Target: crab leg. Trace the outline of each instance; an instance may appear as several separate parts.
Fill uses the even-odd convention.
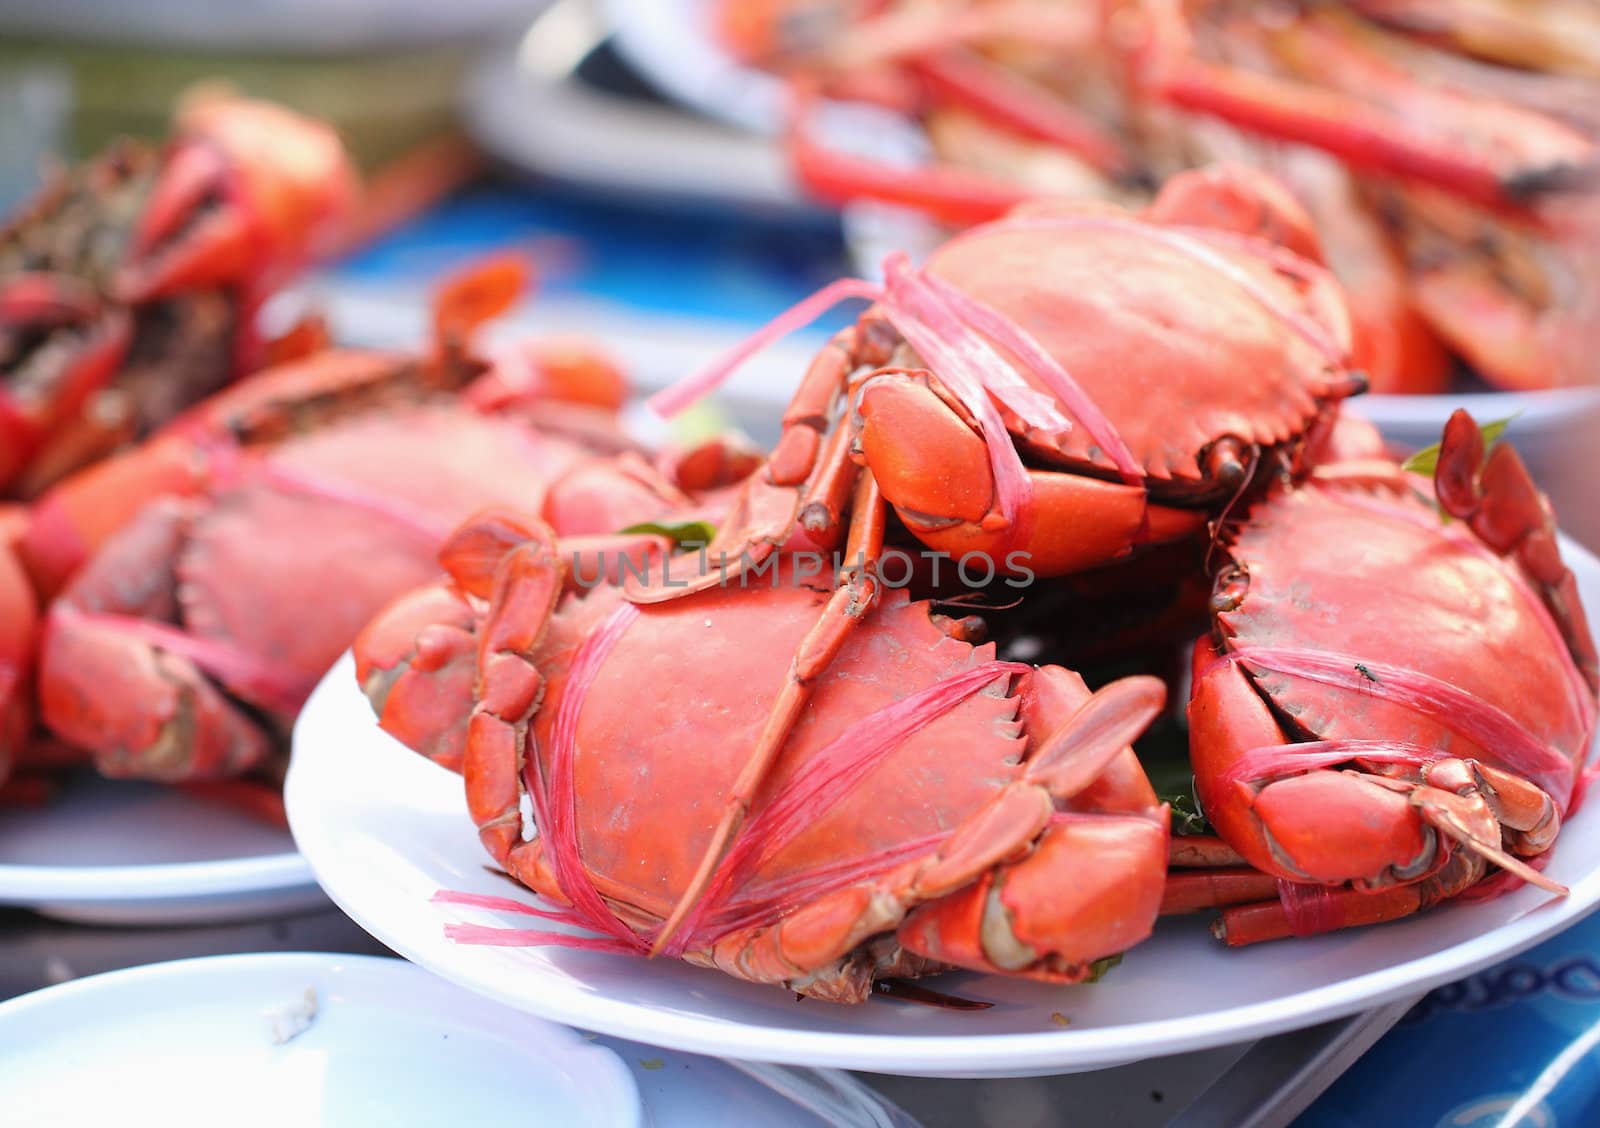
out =
[[[1486,453],[1482,434],[1469,413],[1459,408],[1446,423],[1435,476],[1435,491],[1442,509],[1466,523],[1491,550],[1515,560],[1534,583],[1556,624],[1588,691],[1586,698],[1591,729],[1595,718],[1594,698],[1600,691],[1600,663],[1574,576],[1561,559],[1553,512],[1513,447],[1502,443]]]
[[[1299,17],[1272,37],[1272,46],[1287,58],[1296,78],[1240,70],[1207,61],[1195,55],[1181,0],[1151,2],[1150,36],[1139,69],[1139,84],[1148,94],[1183,108],[1214,114],[1257,132],[1326,149],[1355,166],[1427,182],[1490,206],[1515,206],[1532,194],[1594,171],[1596,147],[1582,135],[1542,115],[1446,89],[1426,87],[1330,16]]]
[[[919,210],[939,221],[957,226],[966,226],[995,219],[1038,194],[1014,182],[951,166],[903,167],[842,152],[817,141],[808,122],[811,97],[797,94],[784,132],[784,145],[799,185],[819,201],[838,206],[863,198]]]
[[[740,579],[749,571],[760,568],[801,529],[813,545],[833,544],[844,525],[842,500],[856,489],[857,474],[850,462],[848,445],[836,432],[849,430],[837,418],[839,401],[856,369],[887,357],[887,349],[870,328],[859,326],[840,331],[814,358],[785,411],[781,435],[764,468],[749,475],[702,559],[717,562],[682,581],[654,586],[629,582],[628,595],[633,602],[650,603],[679,598]]]
[[[911,65],[932,96],[942,102],[953,103],[984,117],[990,124],[1026,138],[1046,142],[1081,159],[1105,175],[1122,175],[1132,164],[1119,142],[1067,103],[971,51],[953,50],[915,60]]]
[[[1216,907],[1261,902],[1276,895],[1279,879],[1250,867],[1230,867],[1207,872],[1199,871],[1168,873],[1161,905],[1161,915],[1181,915]]]
[[[448,577],[401,596],[373,618],[352,644],[358,679],[384,729],[414,751],[453,771],[461,772],[475,685],[482,613]],[[666,538],[648,535],[565,538],[558,541],[555,553],[567,568],[565,590],[599,584],[621,584],[623,576],[645,572],[671,549]],[[440,552],[457,570],[493,568],[515,545],[504,538],[521,527],[498,523],[492,513],[480,515],[450,538]]]
[[[1520,68],[1539,71],[1600,77],[1600,13],[1586,0],[1550,0],[1534,5],[1516,0],[1453,0],[1448,4],[1437,0],[1359,0],[1356,6],[1362,15],[1427,40],[1442,41],[1467,54]]]
[[[879,589],[875,569],[882,550],[886,514],[872,473],[862,472],[856,487],[841,584],[835,590],[814,628],[800,642],[787,678],[746,761],[729,790],[722,814],[694,874],[652,942],[652,955],[663,952],[711,880],[748,815],[751,804],[809,699],[813,683],[827,668],[855,628],[876,603]]]

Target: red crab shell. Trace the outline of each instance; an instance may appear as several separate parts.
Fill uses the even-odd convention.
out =
[[[1022,836],[982,854],[945,900],[913,895],[916,877],[958,829],[971,831],[1009,785],[1023,780],[1034,726],[1056,723],[1090,698],[1080,678],[1002,666],[824,800],[817,772],[841,741],[871,738],[882,711],[965,672],[983,675],[994,651],[953,638],[903,591],[888,591],[869,625],[852,635],[832,661],[752,804],[747,853],[687,919],[682,957],[750,980],[786,982],[797,991],[839,1001],[860,1001],[880,975],[917,975],[954,963],[994,970],[988,936],[976,935],[989,896],[1002,897],[1016,946],[1036,953],[1009,971],[1063,983],[1082,979],[1091,963],[1142,940],[1153,924],[1165,862],[1165,817],[1132,752],[1125,747],[1056,810],[1135,817],[1079,828],[1039,849],[1043,871],[993,879],[986,871],[1000,859],[1026,856],[1026,820],[1000,834]],[[560,812],[558,750],[571,747],[571,815],[548,815],[572,825],[583,875],[622,922],[644,935],[660,924],[689,886],[751,747],[765,724],[801,640],[815,625],[830,593],[793,584],[784,559],[775,585],[729,586],[663,605],[635,609],[612,587],[565,600],[526,659],[540,674],[540,697],[520,754],[509,759],[492,726],[470,728],[465,766],[469,807],[489,851],[518,878],[560,904],[580,904],[551,842],[559,835],[539,812],[539,834],[530,837],[508,796],[506,771],[518,762],[526,795],[550,791],[534,810]],[[598,667],[579,675],[598,636],[611,638]],[[535,609],[502,587],[494,599],[520,613]],[[800,797],[804,818],[773,814]],[[1057,867],[1081,850],[1070,880]],[[1063,939],[1059,917],[1076,927]]]
[[[1124,441],[1154,490],[1178,493],[1202,480],[1199,456],[1224,435],[1267,448],[1304,434],[1330,398],[1349,382],[1346,373],[1337,370],[1257,295],[1267,294],[1278,308],[1314,318],[1348,348],[1349,324],[1342,297],[1323,276],[1305,286],[1269,266],[1270,259],[1228,244],[1229,233],[1183,229],[1179,235],[1254,283],[1256,294],[1206,261],[1173,245],[1156,224],[1120,218],[1112,210],[1035,206],[978,234],[953,240],[930,257],[927,270],[1002,313],[1034,338],[1078,383]],[[1046,435],[1022,426],[1026,441],[1045,456],[1110,474],[1117,469],[1083,427]],[[1050,396],[1025,364],[1017,367],[1035,388]]]
[[[1237,609],[1216,615],[1228,648],[1244,652],[1256,647],[1292,647],[1369,656],[1375,661],[1425,672],[1507,712],[1531,733],[1578,765],[1587,753],[1590,734],[1584,694],[1567,650],[1538,597],[1508,563],[1482,547],[1462,524],[1443,524],[1426,504],[1403,495],[1308,487],[1254,509],[1232,544],[1233,559],[1248,575],[1248,594]],[[1356,688],[1343,691],[1264,671],[1254,674],[1255,685],[1299,727],[1321,739],[1385,739],[1418,743],[1445,755],[1495,761],[1499,750],[1476,746],[1434,719]]]

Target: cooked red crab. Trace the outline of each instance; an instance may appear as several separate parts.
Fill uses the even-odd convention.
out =
[[[1549,510],[1509,444],[1488,452],[1470,416],[1458,411],[1445,433],[1436,476],[1437,497],[1448,523],[1393,463],[1329,465],[1300,489],[1282,492],[1257,505],[1227,543],[1233,561],[1219,576],[1213,603],[1217,633],[1196,648],[1189,717],[1197,796],[1216,832],[1251,865],[1283,880],[1282,900],[1224,911],[1219,931],[1232,944],[1393,919],[1465,893],[1505,887],[1483,881],[1493,870],[1564,893],[1537,870],[1577,797],[1596,723],[1597,655],[1572,575],[1562,563]]]

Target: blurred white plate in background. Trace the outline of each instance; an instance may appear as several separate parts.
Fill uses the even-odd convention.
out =
[[[208,923],[266,918],[319,907],[327,902],[287,831],[153,783],[104,779],[86,772],[63,780],[63,793],[45,807],[7,809],[0,819],[0,905],[23,906],[57,919],[84,923],[140,926]]]
[[[785,94],[781,81],[732,57],[715,39],[713,23],[717,4],[736,0],[600,0],[599,6],[619,53],[658,90],[710,118],[762,134],[775,135],[781,127]]]
[[[443,4],[420,0],[269,0],[228,3],[179,0],[8,0],[0,8],[0,33],[80,42],[169,49],[266,54],[310,55],[418,48],[449,42],[482,40],[504,31],[526,26],[550,0],[452,0]]]

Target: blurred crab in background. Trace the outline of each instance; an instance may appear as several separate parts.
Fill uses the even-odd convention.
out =
[[[1241,161],[1283,178],[1316,219],[1324,257],[1350,291],[1357,362],[1379,392],[1439,392],[1451,379],[1453,357],[1491,385],[1518,390],[1591,382],[1600,302],[1600,9],[1566,0],[1242,4],[1221,0],[1116,0],[1064,5],[1031,0],[777,0],[719,5],[715,31],[734,55],[786,77],[795,93],[786,139],[797,177],[814,195],[833,204],[866,198],[917,208],[955,227],[984,221],[1036,197],[1098,198],[1128,206],[1177,171],[1221,160]],[[908,168],[838,150],[823,141],[812,111],[820,96],[884,106],[920,124],[936,163]]]
[[[441,286],[432,348],[418,355],[334,347],[261,371],[196,406],[134,449],[73,475],[47,492],[29,512],[13,546],[39,590],[51,598],[41,623],[36,675],[40,718],[55,740],[26,743],[14,757],[30,767],[30,746],[53,762],[88,755],[104,774],[180,782],[219,781],[248,774],[274,781],[290,724],[315,681],[386,601],[436,574],[435,551],[455,522],[485,504],[512,505],[542,515],[569,537],[607,534],[695,504],[678,480],[701,486],[744,464],[729,444],[717,444],[728,461],[707,463],[712,446],[654,462],[617,424],[627,379],[604,355],[567,339],[514,346],[484,360],[467,345],[472,329],[516,300],[525,279],[520,260],[505,257],[471,268]],[[632,559],[660,551],[661,537],[635,534],[608,545]],[[4,643],[16,654],[30,651],[28,619],[7,620]],[[19,570],[9,559],[0,598],[26,603]],[[12,733],[25,731],[26,696],[13,694]]]
[[[183,409],[260,365],[267,354],[255,320],[262,303],[338,236],[356,206],[357,176],[335,132],[325,125],[273,104],[202,89],[181,103],[164,146],[125,139],[72,171],[59,171],[0,231],[0,496],[32,498],[62,477],[155,429]]]

